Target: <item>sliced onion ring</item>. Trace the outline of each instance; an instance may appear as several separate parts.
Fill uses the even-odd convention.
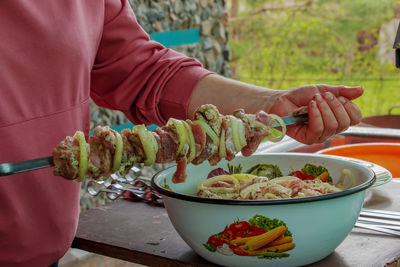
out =
[[[283,134],[279,135],[281,136],[275,137],[270,134],[269,134],[267,138],[271,141],[273,142],[277,142],[281,141],[286,134],[286,125],[280,117],[274,114],[269,114],[270,118],[271,116],[272,121],[277,121],[282,128],[281,133]]]
[[[240,183],[239,182],[235,177],[228,175],[219,175],[205,180],[198,185],[198,191],[203,190],[208,190],[215,193],[230,193],[239,192],[240,187]],[[233,185],[231,186],[233,187],[213,187],[212,185],[219,181],[227,182]]]
[[[188,162],[191,162],[196,156],[196,146],[194,137],[191,126],[187,122],[183,121],[182,121],[184,126],[185,126],[187,133],[187,134],[189,141],[190,151],[188,159]]]
[[[212,139],[213,143],[217,146],[219,146],[219,138],[218,136],[207,123],[201,120],[197,120],[192,123],[198,124],[203,127],[204,130],[208,136]]]
[[[79,160],[79,169],[78,174],[79,172],[79,178],[75,179],[75,181],[79,182],[83,181],[87,172],[88,166],[88,157],[87,144],[85,138],[84,133],[80,131],[77,131],[74,136],[74,139],[78,140],[79,144],[79,149],[80,153]]]
[[[155,163],[156,156],[158,149],[158,145],[156,140],[152,133],[148,131],[146,127],[142,124],[140,125],[135,125],[132,130],[132,132],[137,133],[142,144],[146,157],[144,164],[145,166],[149,166]]]
[[[121,135],[117,132],[115,132],[116,142],[116,147],[114,155],[113,164],[113,172],[117,172],[119,169],[121,164],[123,149],[123,141]]]

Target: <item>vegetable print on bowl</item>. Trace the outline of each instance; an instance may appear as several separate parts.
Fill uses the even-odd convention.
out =
[[[243,256],[256,257],[260,259],[270,259],[285,258],[291,256],[287,252],[295,248],[295,244],[291,233],[284,222],[275,218],[273,219],[260,215],[256,215],[248,221],[237,221],[232,223],[219,233],[211,235],[203,246],[210,251],[222,254],[226,256],[230,256],[234,255]]]

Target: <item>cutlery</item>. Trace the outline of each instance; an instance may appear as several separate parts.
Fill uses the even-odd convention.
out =
[[[397,231],[390,229],[385,228],[380,226],[381,225],[367,224],[356,222],[355,226],[361,228],[371,230],[388,234],[400,237],[400,231]]]
[[[400,212],[371,209],[362,209],[359,217],[357,223],[356,221],[355,227],[367,229],[388,234],[398,236],[400,237]]]

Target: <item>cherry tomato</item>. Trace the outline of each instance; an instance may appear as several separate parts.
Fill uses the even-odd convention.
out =
[[[235,235],[233,231],[228,228],[226,228],[221,234],[221,239],[226,243],[230,243],[228,242],[235,238]]]
[[[236,222],[231,224],[229,227],[229,229],[233,231],[235,233],[239,232],[243,232],[249,230],[250,226],[250,224],[246,221],[239,221],[241,222]]]

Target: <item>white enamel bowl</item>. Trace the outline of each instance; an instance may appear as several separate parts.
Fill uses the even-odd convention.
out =
[[[354,173],[356,180],[356,185],[348,190],[322,196],[282,200],[249,201],[208,199],[196,197],[196,189],[198,184],[206,178],[209,172],[217,167],[227,168],[227,162],[223,161],[213,167],[206,163],[196,166],[190,164],[187,168],[187,178],[184,183],[176,184],[170,182],[176,167],[171,167],[156,174],[152,180],[152,186],[163,195],[163,200],[170,219],[177,232],[182,238],[195,252],[209,261],[224,266],[301,266],[321,260],[333,252],[351,231],[359,215],[367,189],[373,185],[377,177],[373,169],[376,167],[380,177],[387,180],[391,178],[389,172],[379,166],[358,160],[328,155],[297,153],[273,153],[264,155],[254,155],[250,157],[237,157],[229,163],[233,165],[241,164],[244,170],[261,163],[278,165],[284,175],[294,170],[299,170],[307,163],[325,166],[328,170],[336,183],[345,167]],[[286,252],[289,256],[282,258],[268,259],[255,256],[238,256],[229,252],[224,254],[219,251],[209,251],[204,245],[210,236],[223,231],[225,227],[236,221],[249,221],[254,215],[261,215],[269,218],[283,221],[292,234],[295,248]],[[165,189],[165,185],[169,186],[171,191]]]

